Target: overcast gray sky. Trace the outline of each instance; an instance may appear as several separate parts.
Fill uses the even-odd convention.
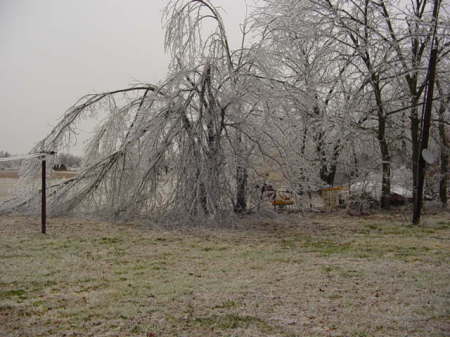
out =
[[[28,152],[34,144],[46,135],[66,109],[80,97],[86,94],[120,88],[139,82],[157,82],[163,79],[167,71],[168,58],[163,50],[163,32],[161,26],[161,12],[167,0],[0,0],[0,149],[19,154]],[[224,19],[232,45],[237,46],[239,42],[240,27],[245,15],[245,0],[213,0],[214,3],[222,7]]]

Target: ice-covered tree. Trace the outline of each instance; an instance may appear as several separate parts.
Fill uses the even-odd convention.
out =
[[[245,99],[247,82],[240,74],[248,70],[248,59],[243,50],[234,51],[230,49],[223,21],[218,9],[208,0],[177,0],[168,2],[165,12],[166,47],[172,57],[170,72],[167,79],[158,85],[145,84],[110,92],[85,96],[69,109],[50,133],[32,151],[60,151],[75,136],[79,121],[98,115],[105,117],[86,147],[82,170],[77,176],[49,187],[48,196],[49,211],[54,214],[66,214],[72,212],[112,217],[177,217],[184,221],[197,216],[214,216],[231,211],[242,211],[246,209],[247,187],[248,132],[251,128],[245,126],[254,105]],[[2,205],[2,210],[35,210],[38,204],[38,195],[26,189],[18,197]],[[37,163],[29,161],[22,168],[22,187],[30,186],[38,169]]]

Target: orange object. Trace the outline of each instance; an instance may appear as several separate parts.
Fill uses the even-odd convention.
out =
[[[323,188],[319,190],[321,191],[338,191],[347,189],[343,186],[335,186],[337,187],[333,187]]]
[[[295,203],[292,200],[288,199],[281,200],[279,199],[277,200],[272,201],[272,203],[274,206],[278,206],[291,205]]]

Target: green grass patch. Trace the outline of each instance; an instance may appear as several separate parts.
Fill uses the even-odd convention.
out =
[[[340,242],[329,240],[314,240],[310,239],[310,240],[304,242],[303,245],[307,251],[312,252],[319,253],[322,255],[327,256],[335,254],[342,254],[347,253],[354,250],[351,243],[347,242]]]
[[[0,290],[0,299],[5,299],[10,298],[17,297],[21,299],[25,299],[27,298],[26,293],[26,291],[22,289],[16,289],[12,290]]]
[[[236,301],[232,300],[227,300],[222,303],[213,307],[213,309],[230,309],[234,308],[238,306],[238,303]]]

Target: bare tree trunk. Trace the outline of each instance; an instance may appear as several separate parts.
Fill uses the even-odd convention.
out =
[[[447,208],[448,200],[448,162],[449,164],[448,147],[449,145],[446,138],[445,126],[443,118],[440,118],[439,123],[439,131],[441,139],[442,144],[441,145],[440,171],[441,176],[440,177],[439,194],[441,203],[443,208]]]
[[[247,185],[248,175],[247,170],[245,167],[239,166],[237,168],[237,190],[236,201],[235,212],[240,213],[244,212],[247,208],[247,203],[246,199],[247,193]]]
[[[435,28],[432,39],[433,39],[428,68],[428,80],[425,104],[423,114],[423,118],[420,141],[418,166],[417,171],[417,192],[415,196],[413,216],[412,223],[415,225],[419,224],[423,205],[423,193],[426,164],[422,156],[422,151],[428,148],[429,134],[431,119],[433,98],[438,49],[436,39],[436,29],[440,0],[434,0],[433,17]]]
[[[208,200],[206,190],[204,183],[200,182],[199,185],[199,191],[200,197],[199,195],[200,203],[201,207],[203,211],[205,216],[209,215],[208,204]],[[196,207],[194,210],[194,216],[198,216]]]
[[[236,197],[235,212],[240,213],[245,212],[247,208],[247,188],[248,174],[247,169],[243,162],[244,160],[243,156],[242,141],[242,134],[238,129],[237,142],[237,156],[236,161],[237,159],[236,174]]]
[[[380,199],[381,208],[386,209],[390,209],[391,178],[391,160],[389,148],[388,143],[386,137],[386,114],[384,110],[382,98],[381,89],[379,83],[379,79],[376,74],[372,74],[372,86],[374,90],[375,97],[377,105],[378,119],[378,126],[377,135],[382,161],[382,180],[381,201]]]
[[[438,111],[439,117],[439,134],[441,143],[440,150],[440,173],[439,194],[441,203],[443,208],[447,208],[448,200],[448,167],[449,161],[448,148],[449,146],[446,133],[445,118],[446,105],[442,100]]]
[[[378,138],[382,160],[382,182],[381,199],[380,204],[381,202],[381,208],[386,209],[390,208],[390,201],[391,181],[390,177],[391,173],[390,153],[389,152],[388,145],[385,138],[384,132],[384,128],[385,120],[379,120],[379,133]]]
[[[413,200],[416,200],[417,187],[418,169],[419,154],[420,136],[419,131],[420,125],[420,121],[418,117],[418,112],[416,107],[417,101],[415,97],[412,102],[416,102],[414,106],[411,111],[410,118],[411,122],[411,126],[410,131],[411,131],[412,153],[412,178],[413,196]]]
[[[334,187],[334,182],[337,169],[337,161],[339,157],[341,148],[340,139],[337,140],[334,146],[333,151],[331,158],[327,158],[326,150],[324,142],[324,138],[325,136],[322,130],[318,135],[316,141],[317,142],[316,149],[320,159],[320,178],[327,184]]]
[[[205,83],[208,100],[207,104],[204,99],[201,100],[205,107],[205,114],[207,134],[207,152],[206,157],[208,161],[207,165],[208,183],[208,188],[210,195],[210,199],[211,205],[215,210],[219,207],[218,203],[219,197],[217,194],[220,189],[217,184],[220,182],[220,160],[219,156],[220,144],[220,136],[222,129],[222,125],[219,120],[219,109],[212,88],[212,80],[211,67],[209,64],[206,70],[205,79]]]

